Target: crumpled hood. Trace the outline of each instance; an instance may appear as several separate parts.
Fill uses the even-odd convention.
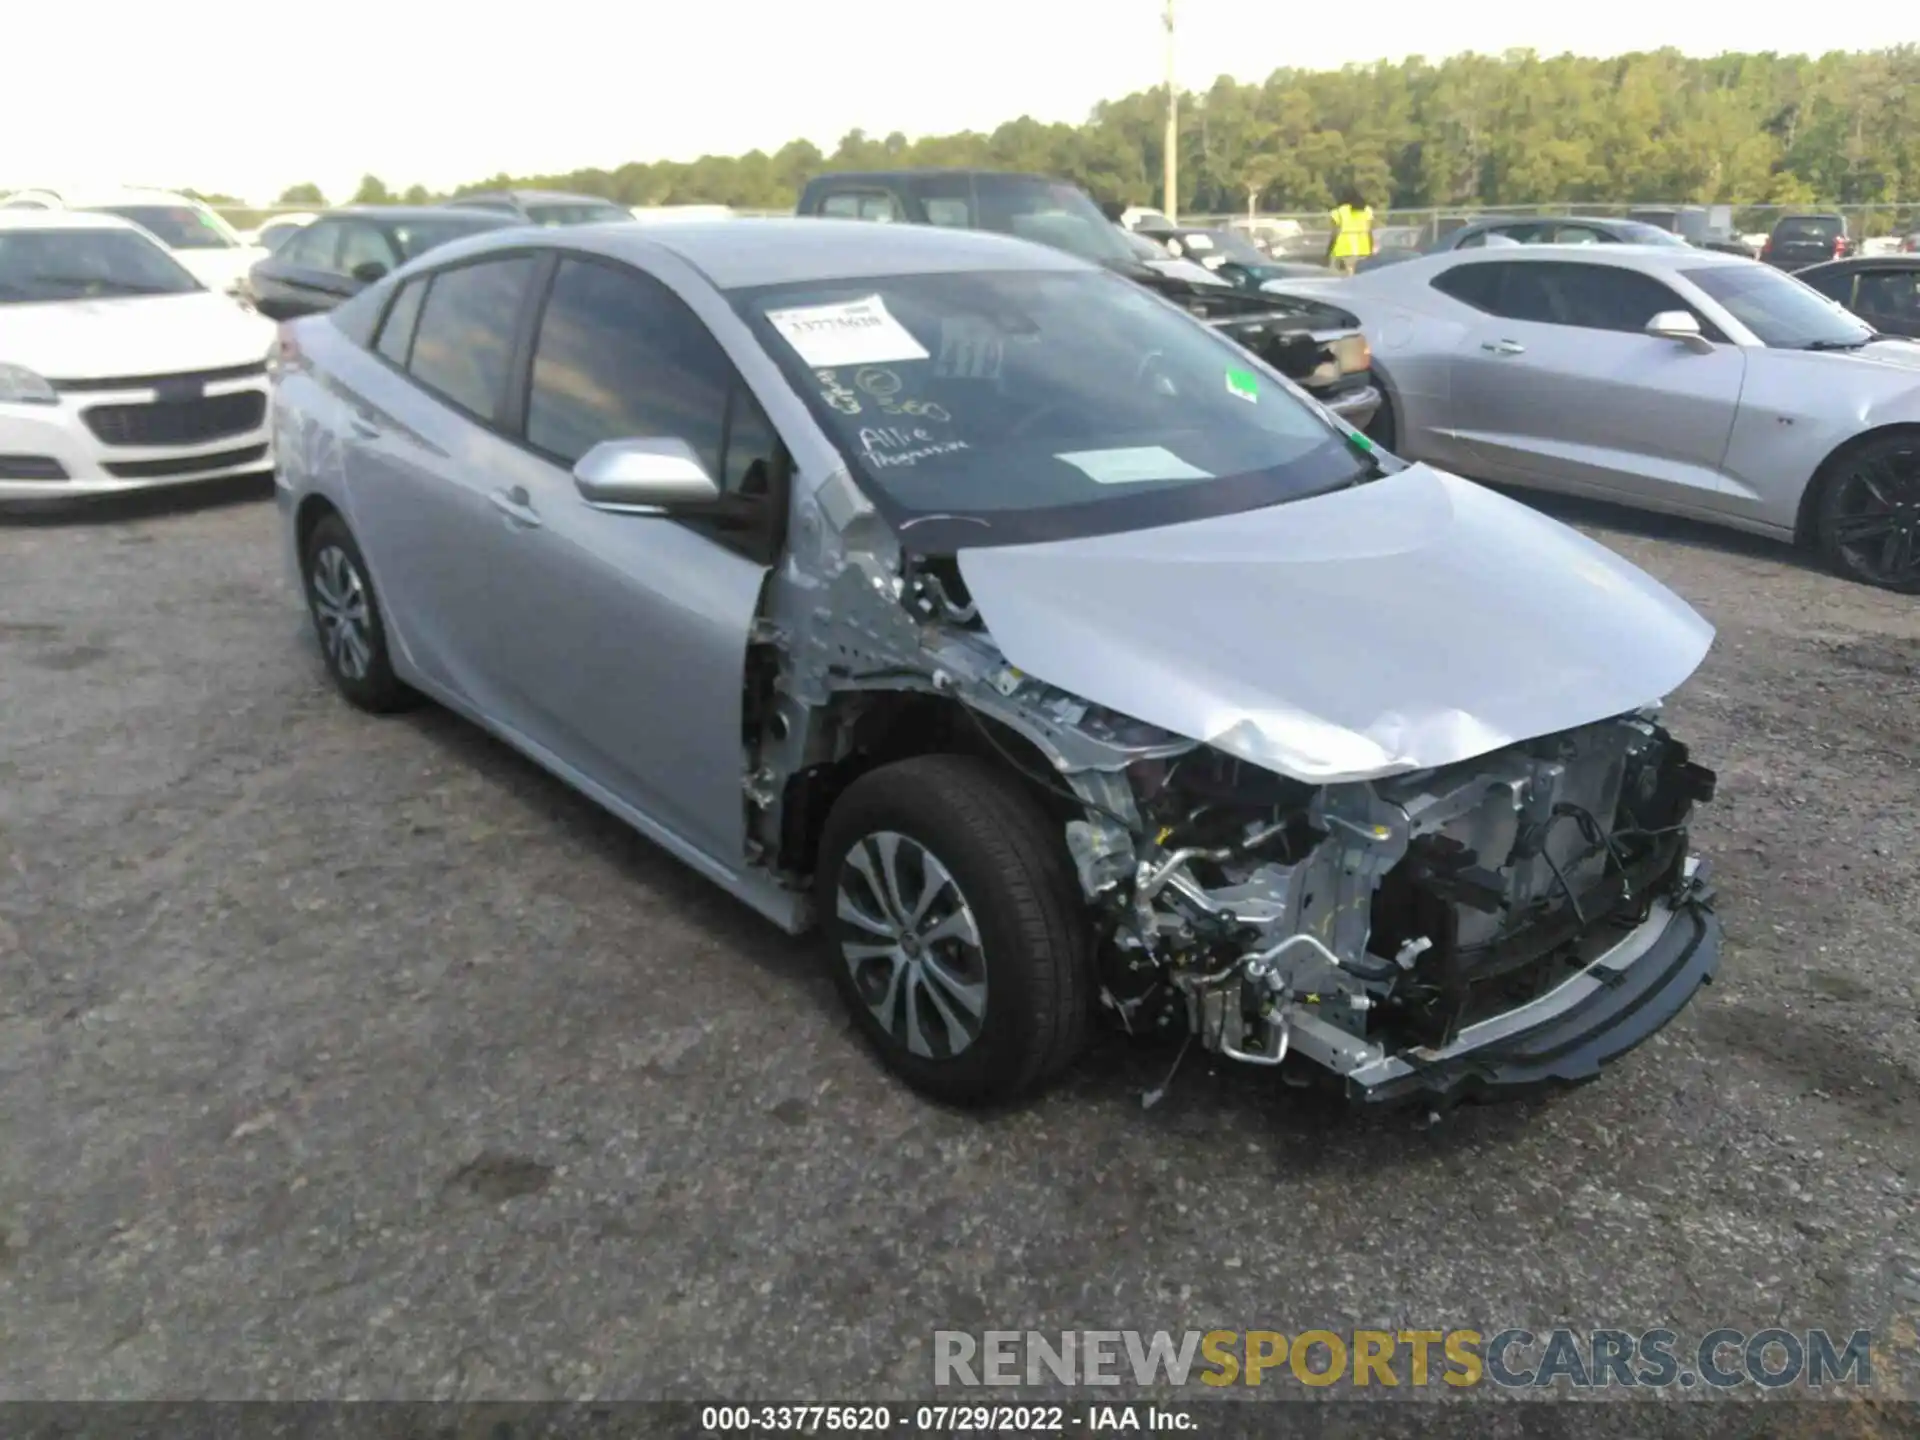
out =
[[[154,375],[220,369],[264,361],[275,336],[275,325],[224,296],[201,290],[172,295],[132,296],[13,305],[0,309],[0,358],[54,379],[84,379]]]
[[[964,549],[957,556],[962,576],[994,641],[1012,666],[1058,688],[1287,775],[1318,784],[1446,765],[1661,700],[1694,672],[1712,644],[1713,628],[1674,593],[1611,551],[1512,500],[1444,472],[1415,465],[1371,483],[1290,504],[1157,529],[1034,545]]]

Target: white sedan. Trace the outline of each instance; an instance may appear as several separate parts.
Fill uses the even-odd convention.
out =
[[[1920,594],[1920,344],[1884,336],[1800,281],[1750,259],[1691,248],[1618,244],[1462,249],[1422,257],[1335,281],[1275,280],[1262,288],[1328,299],[1357,315],[1371,342],[1374,375],[1387,395],[1368,432],[1395,453],[1490,481],[1581,494],[1717,523],[1815,547],[1840,574],[1897,591]]]
[[[268,424],[266,363],[277,332],[272,323],[207,290],[141,227],[117,218],[76,211],[0,210],[0,500],[99,493],[268,471],[272,464]]]

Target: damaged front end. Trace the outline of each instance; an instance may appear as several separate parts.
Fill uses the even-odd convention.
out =
[[[1715,779],[1647,714],[1631,714],[1518,745],[1441,769],[1313,788],[1205,747],[1129,767],[1143,844],[1107,815],[1074,823],[1068,840],[1102,916],[1107,969],[1103,999],[1130,1030],[1184,1028],[1206,1048],[1238,1061],[1275,1066],[1293,1054],[1326,1066],[1360,1099],[1441,1101],[1590,1078],[1602,1062],[1640,1042],[1678,1011],[1716,965],[1719,939],[1702,868],[1686,851],[1691,806],[1711,798]]]

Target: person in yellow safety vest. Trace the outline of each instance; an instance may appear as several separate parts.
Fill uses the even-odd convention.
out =
[[[1342,195],[1340,205],[1329,213],[1333,228],[1328,251],[1328,264],[1345,274],[1353,274],[1359,260],[1374,253],[1374,213],[1355,188],[1349,187]]]

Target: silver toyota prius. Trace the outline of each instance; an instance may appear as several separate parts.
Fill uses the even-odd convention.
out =
[[[482,725],[791,932],[820,928],[835,980],[858,1025],[892,1069],[929,1094],[964,1103],[1007,1102],[1064,1070],[1099,1021],[1257,1066],[1293,1066],[1368,1102],[1445,1103],[1583,1081],[1670,1021],[1717,966],[1721,933],[1687,827],[1715,779],[1661,723],[1660,705],[1707,654],[1712,629],[1674,594],[1608,550],[1492,491],[1381,451],[1254,356],[1150,292],[1060,252],[985,233],[799,219],[498,234],[453,243],[404,267],[335,311],[285,326],[274,365],[273,411],[288,552],[334,684],[353,705],[379,713],[428,697]]]

